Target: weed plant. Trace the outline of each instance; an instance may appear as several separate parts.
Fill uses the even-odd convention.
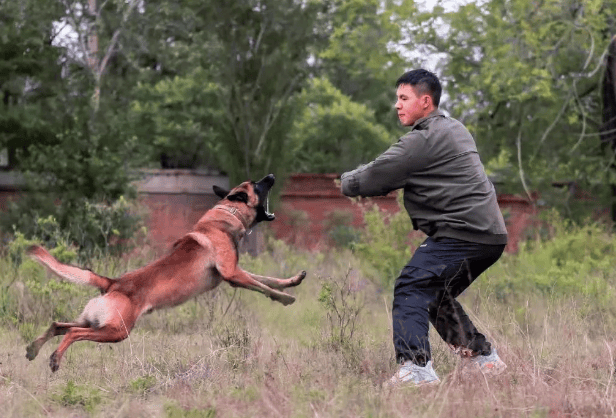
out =
[[[460,362],[432,330],[433,362],[442,382],[435,388],[402,388],[387,391],[381,385],[395,370],[390,324],[391,292],[387,282],[407,260],[400,254],[344,248],[320,252],[301,251],[273,239],[259,256],[242,255],[241,265],[251,272],[286,278],[305,268],[309,274],[302,285],[288,290],[297,296],[296,304],[285,307],[253,292],[221,286],[176,308],[143,316],[127,340],[116,344],[76,343],[67,351],[61,369],[51,374],[47,360],[60,341],[60,336],[47,343],[32,363],[25,359],[25,346],[54,320],[73,319],[97,290],[59,282],[36,264],[19,258],[17,244],[3,252],[0,261],[0,399],[3,417],[75,416],[116,417],[558,417],[602,417],[615,415],[616,321],[614,293],[616,274],[610,266],[616,255],[614,236],[598,224],[572,225],[555,216],[549,219],[549,234],[523,244],[518,254],[506,254],[459,298],[475,323],[493,343],[508,366],[504,374],[491,380],[478,376],[464,380],[460,374]],[[149,260],[148,256],[127,259],[105,256],[89,260],[93,269],[112,278]],[[376,222],[392,222],[375,216]]]

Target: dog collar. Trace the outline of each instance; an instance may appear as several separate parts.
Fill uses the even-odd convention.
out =
[[[234,207],[227,206],[221,205],[217,205],[212,209],[216,209],[223,210],[229,213],[235,217],[239,220],[246,230],[249,228],[249,224],[242,214],[241,211]]]

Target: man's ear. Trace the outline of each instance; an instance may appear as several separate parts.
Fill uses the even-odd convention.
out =
[[[214,193],[219,197],[222,199],[223,199],[228,195],[229,191],[222,188],[216,185],[214,185],[213,188]]]

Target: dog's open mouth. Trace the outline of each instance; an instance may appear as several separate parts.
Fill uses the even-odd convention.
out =
[[[257,208],[257,222],[262,221],[272,221],[275,219],[275,215],[269,212],[269,192],[275,181],[275,178],[273,174],[271,174],[258,181],[255,185],[255,189],[259,196],[260,205]]]
[[[265,196],[265,201],[263,205],[259,205],[257,209],[257,222],[260,221],[272,221],[276,218],[274,214],[269,212],[269,196]]]

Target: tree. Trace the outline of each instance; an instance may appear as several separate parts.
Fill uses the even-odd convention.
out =
[[[293,113],[290,98],[299,92],[311,69],[309,58],[310,51],[319,38],[313,27],[324,7],[319,1],[275,0],[241,0],[179,3],[162,0],[147,3],[142,16],[133,22],[149,34],[145,40],[151,61],[137,57],[132,61],[148,67],[142,67],[143,81],[132,104],[131,117],[141,121],[147,119],[146,130],[135,133],[141,137],[155,137],[156,152],[167,154],[175,150],[174,160],[182,159],[182,154],[189,153],[194,164],[213,163],[228,174],[233,183],[272,172],[283,178],[289,168],[288,133],[292,125]],[[145,20],[155,12],[161,16],[153,26],[148,27]]]
[[[17,153],[35,143],[47,143],[52,140],[56,126],[62,120],[63,114],[54,110],[62,107],[62,101],[57,97],[64,87],[60,77],[61,67],[58,63],[62,52],[52,45],[60,29],[54,23],[61,15],[61,10],[55,1],[42,1],[27,0],[20,2],[0,1],[0,77],[0,150],[7,149],[9,156],[9,166],[17,165]]]
[[[601,123],[600,91],[599,87],[603,65],[603,56],[614,28],[613,18],[616,3],[599,1],[549,0],[538,2],[527,0],[492,0],[481,3],[470,3],[454,11],[447,11],[437,6],[432,13],[421,14],[411,27],[435,53],[444,54],[447,58],[439,69],[445,82],[448,100],[443,104],[453,115],[464,120],[474,133],[484,159],[497,158],[505,148],[511,157],[509,162],[517,173],[517,183],[523,191],[541,190],[545,198],[553,189],[553,181],[583,184],[587,187],[604,184],[608,163],[601,149],[597,134]],[[570,194],[566,192],[561,197],[565,202]]]
[[[392,141],[392,137],[386,128],[377,123],[373,111],[366,106],[352,101],[338,90],[326,79],[313,79],[297,98],[300,112],[294,123],[290,136],[294,145],[293,152],[296,172],[336,173],[353,169],[359,164],[368,162],[384,151]]]
[[[374,110],[377,121],[394,132],[399,133],[397,120],[392,111],[395,92],[395,80],[409,67],[415,67],[414,59],[403,56],[399,46],[405,39],[403,23],[418,12],[413,0],[394,1],[364,0],[333,0],[330,7],[331,11],[328,20],[328,42],[317,53],[319,74],[327,77],[336,88],[356,102],[364,104]]]
[[[606,67],[603,78],[602,85],[603,111],[602,118],[603,124],[601,127],[601,140],[603,144],[611,149],[610,153],[616,154],[616,59],[616,37],[613,37],[609,45],[606,60]],[[612,199],[611,206],[611,217],[613,222],[616,222],[616,183],[611,183],[611,195]],[[612,170],[616,168],[616,165],[612,159],[611,166]]]
[[[215,47],[211,52],[211,60],[217,64],[215,78],[222,89],[220,97],[227,118],[223,122],[225,140],[216,144],[215,152],[220,156],[220,164],[228,169],[232,182],[275,171],[282,177],[289,168],[288,135],[292,122],[292,109],[288,100],[300,89],[310,70],[309,51],[316,38],[313,28],[320,6],[318,1],[301,2],[296,0],[221,0],[212,2],[214,21],[209,22],[215,34]]]
[[[225,140],[219,125],[225,118],[223,110],[219,102],[221,87],[212,81],[210,76],[202,67],[196,67],[190,73],[162,79],[155,84],[141,83],[137,87],[130,111],[134,125],[138,127],[138,135],[151,138],[149,144],[144,143],[143,150],[150,150],[152,160],[160,160],[162,168],[194,168],[204,165],[215,166],[218,160],[213,157],[217,143]]]
[[[53,216],[61,229],[69,232],[68,239],[82,246],[105,248],[114,233],[118,239],[129,235],[138,225],[127,211],[126,205],[114,205],[132,192],[130,163],[139,160],[134,157],[136,141],[124,134],[118,121],[123,117],[114,98],[114,88],[108,88],[103,96],[91,101],[92,95],[100,86],[101,78],[93,77],[82,51],[69,42],[76,33],[77,46],[86,36],[79,38],[80,30],[88,31],[85,4],[38,1],[25,1],[18,4],[11,2],[4,4],[1,11],[10,25],[0,27],[1,50],[7,55],[6,70],[0,78],[6,110],[0,117],[5,125],[1,140],[14,151],[12,155],[14,165],[26,178],[28,195],[14,203],[2,217],[3,230],[11,231],[14,226],[28,236],[33,236],[37,219]],[[101,229],[101,219],[119,214],[128,222],[113,228]],[[115,79],[106,86],[116,87],[122,83]],[[72,13],[82,17],[83,21],[72,19]],[[108,60],[114,55],[108,50]],[[114,12],[105,10],[105,14]]]

